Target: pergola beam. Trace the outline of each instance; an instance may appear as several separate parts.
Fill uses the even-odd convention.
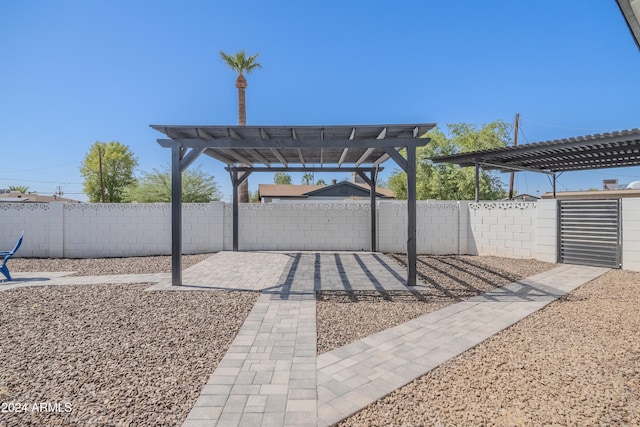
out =
[[[368,148],[363,154],[356,162],[355,165],[358,166],[364,162],[375,149],[376,148]]]
[[[271,148],[270,150],[274,155],[283,165],[287,166],[288,164],[287,160],[285,160],[284,156],[275,148]]]
[[[233,150],[221,149],[218,150],[223,153],[225,155],[235,159],[237,161],[236,162],[248,164],[252,164],[253,162]]]
[[[408,172],[408,161],[394,148],[385,148],[385,152],[386,152],[388,156],[392,158],[404,172]]]
[[[180,171],[181,173],[189,167],[197,158],[204,150],[205,149],[191,149],[180,161],[180,167],[179,165]]]
[[[277,147],[287,149],[300,149],[345,148],[345,141],[334,139],[307,139],[303,140],[281,139],[260,140],[256,139],[243,139],[238,141],[228,138],[224,139],[207,140],[197,139],[157,139],[158,143],[165,148],[170,148],[176,146],[194,148],[211,148],[260,149]],[[396,147],[401,148],[425,146],[429,140],[426,138],[400,138],[386,139],[368,138],[366,139],[357,139],[348,142],[348,148],[379,148]]]
[[[267,167],[271,165],[271,162],[265,158],[256,151],[252,149],[247,149],[246,151],[257,159],[262,163],[266,165]],[[247,163],[251,163],[253,162],[249,162]]]
[[[295,167],[270,167],[250,166],[246,167],[236,166],[226,166],[225,170],[235,169],[241,172],[243,171],[260,172],[359,172],[357,171],[370,172],[377,170],[381,171],[385,169],[382,167],[316,167],[311,166]]]
[[[344,162],[346,158],[347,154],[349,150],[349,148],[344,148],[342,152],[338,162],[338,166],[341,166]]]
[[[538,169],[533,168],[514,165],[499,165],[485,162],[481,162],[480,165],[484,167],[484,166],[488,166],[491,168],[499,169],[503,169],[509,171],[526,171],[530,172],[547,174],[551,175],[555,172]]]
[[[207,148],[205,149],[204,149],[203,153],[208,156],[216,159],[226,164],[230,165],[236,163],[235,159],[229,158],[216,151],[212,149]]]

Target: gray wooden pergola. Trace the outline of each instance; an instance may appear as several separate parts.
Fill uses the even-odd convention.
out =
[[[464,167],[475,167],[475,200],[479,202],[479,169],[496,170],[503,172],[518,171],[526,171],[546,174],[552,177],[553,195],[556,199],[556,182],[558,173],[574,171],[636,166],[640,166],[640,129],[633,129],[601,134],[589,135],[501,148],[490,149],[429,158],[434,163],[452,163]]]
[[[238,252],[238,187],[252,172],[356,172],[370,187],[371,217],[371,251],[376,251],[376,220],[375,191],[378,173],[385,161],[392,159],[407,174],[407,190],[408,230],[407,241],[408,285],[416,286],[416,148],[427,144],[430,139],[421,137],[436,124],[389,124],[385,125],[305,126],[185,126],[151,125],[152,128],[166,135],[170,139],[157,139],[161,146],[172,150],[171,164],[172,176],[172,286],[182,285],[182,268],[181,264],[182,246],[182,174],[202,153],[226,164],[226,169],[230,174],[233,190],[233,250]],[[405,149],[406,158],[399,153]]]

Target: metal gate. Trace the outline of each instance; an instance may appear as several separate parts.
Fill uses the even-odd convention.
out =
[[[621,237],[620,200],[584,200],[580,201],[559,201],[559,259],[561,263],[586,265],[613,268],[621,268]]]

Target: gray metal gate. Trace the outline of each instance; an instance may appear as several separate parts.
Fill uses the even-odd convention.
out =
[[[614,268],[621,268],[621,237],[620,200],[584,200],[580,201],[559,201],[559,259],[560,263],[587,265]]]

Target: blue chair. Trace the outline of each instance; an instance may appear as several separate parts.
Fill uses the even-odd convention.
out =
[[[0,258],[3,258],[2,264],[0,266],[0,272],[6,277],[8,281],[12,281],[10,273],[6,264],[11,257],[17,252],[21,245],[23,240],[24,232],[23,230],[14,248],[10,251],[0,251]]]

